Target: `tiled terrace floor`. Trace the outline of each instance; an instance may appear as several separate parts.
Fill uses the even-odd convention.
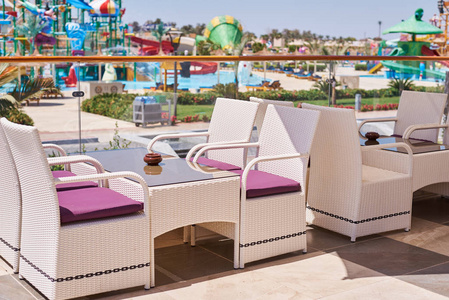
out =
[[[156,288],[146,291],[140,287],[103,294],[89,296],[81,299],[279,299],[421,299],[449,299],[449,199],[430,194],[420,193],[414,196],[412,228],[411,232],[397,231],[358,239],[356,243],[351,243],[348,237],[318,228],[308,227],[308,254],[294,253],[259,262],[248,264],[244,270],[234,270],[232,262],[232,241],[217,238],[199,241],[196,247],[191,247],[182,243],[181,230],[176,230],[158,238],[156,242]],[[17,275],[12,274],[11,268],[0,258],[0,299],[45,299],[25,281],[19,280]]]

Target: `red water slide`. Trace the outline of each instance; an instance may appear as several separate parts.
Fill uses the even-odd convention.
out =
[[[440,54],[435,50],[430,49],[430,48],[425,45],[423,45],[421,49],[421,53],[426,56],[440,56]],[[447,67],[449,67],[449,61],[440,61],[438,62]]]
[[[202,75],[206,74],[215,73],[217,70],[217,63],[213,62],[198,62],[192,61],[190,65],[196,68],[197,67],[201,67],[201,69],[197,70],[192,70],[191,68],[190,73],[192,75]]]
[[[141,38],[133,36],[131,36],[131,40],[132,42],[140,45],[142,49],[139,49],[139,54],[142,55],[154,55],[158,54],[160,45],[159,42],[151,40]],[[174,49],[171,44],[170,41],[162,41],[162,50],[165,54],[174,52]]]

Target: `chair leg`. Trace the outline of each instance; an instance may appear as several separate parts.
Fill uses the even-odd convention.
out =
[[[192,225],[191,226],[191,246],[194,247],[196,246],[196,225],[194,224]]]
[[[239,224],[237,223],[235,223],[234,244],[234,269],[238,269],[239,267],[239,256],[240,246],[239,231],[240,233]]]
[[[189,242],[190,236],[190,226],[184,226],[183,229],[183,243],[186,244]]]
[[[356,241],[356,237],[351,237],[351,243],[355,243]]]

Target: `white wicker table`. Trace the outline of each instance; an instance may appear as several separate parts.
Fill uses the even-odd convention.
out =
[[[147,148],[136,148],[134,149],[126,149],[90,152],[86,154],[99,160],[107,171],[114,172],[120,170],[124,170],[136,172],[144,178],[149,186],[150,202],[150,230],[151,268],[151,286],[155,286],[154,239],[159,235],[180,227],[207,222],[221,222],[232,223],[237,237],[239,236],[240,182],[239,174],[206,167],[193,169],[184,159],[174,158],[166,158],[157,166],[148,166],[143,160],[144,155],[148,153]],[[108,182],[111,188],[126,195],[135,197],[138,185],[135,181],[124,179],[113,179]],[[239,242],[238,237],[234,242],[234,267],[238,269],[238,260]],[[71,167],[76,173],[90,172],[85,164]]]
[[[396,137],[380,137],[374,142],[361,137],[359,143],[363,146],[401,142],[407,143],[410,147],[413,153],[412,191],[416,191],[423,188],[426,190],[444,195],[449,195],[449,145],[441,144],[415,139],[404,139]],[[403,148],[389,148],[376,151],[372,151],[363,154],[363,164],[383,168],[387,166],[400,169],[402,164],[403,160],[407,159],[406,150]]]

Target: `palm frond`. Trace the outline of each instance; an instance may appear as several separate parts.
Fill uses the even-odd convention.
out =
[[[18,102],[13,96],[9,95],[4,95],[0,96],[0,116],[2,117],[6,116],[11,109],[18,105]]]

